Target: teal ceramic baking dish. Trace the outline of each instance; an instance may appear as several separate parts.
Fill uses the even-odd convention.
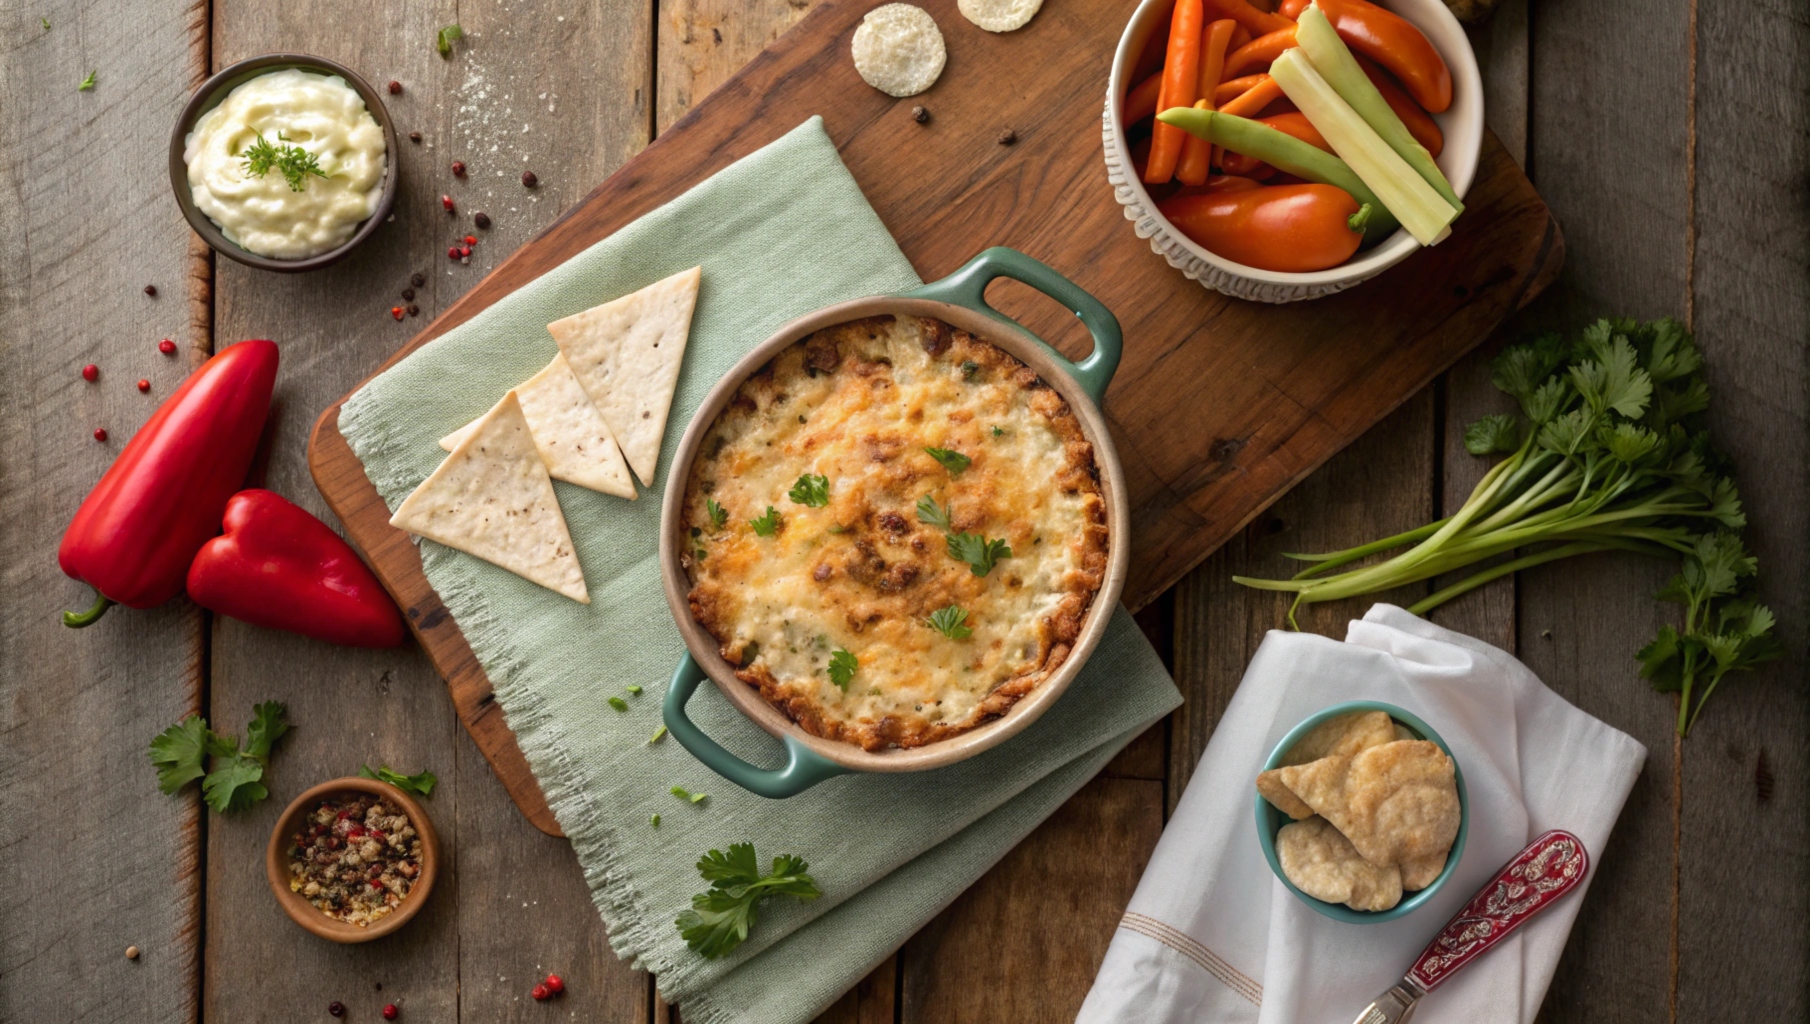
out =
[[[1122,337],[1118,321],[1101,302],[1048,266],[1013,249],[997,247],[982,252],[950,276],[902,294],[864,298],[831,306],[793,321],[751,351],[712,390],[689,423],[668,476],[662,507],[660,553],[665,595],[687,649],[672,678],[663,703],[664,722],[676,740],[718,774],[749,791],[774,799],[793,796],[827,779],[851,772],[907,772],[943,767],[994,746],[1025,728],[1059,698],[1097,645],[1119,599],[1129,563],[1127,495],[1123,473],[1099,406],[1121,359]],[[1108,568],[1071,654],[1050,678],[996,719],[960,735],[918,747],[874,752],[807,733],[733,674],[733,667],[719,654],[717,642],[691,615],[687,597],[691,584],[679,558],[684,545],[679,525],[690,468],[708,430],[742,382],[782,350],[821,328],[882,313],[935,317],[992,343],[1022,361],[1067,400],[1093,447],[1105,502],[1108,531]],[[1079,362],[1071,361],[985,301],[987,284],[1003,276],[1033,287],[1075,313],[1093,337],[1093,352]],[[686,705],[704,679],[710,679],[730,704],[784,744],[787,763],[773,770],[756,766],[733,754],[699,728],[686,714]]]

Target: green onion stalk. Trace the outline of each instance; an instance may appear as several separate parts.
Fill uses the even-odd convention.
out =
[[[1376,593],[1461,570],[1504,556],[1413,604],[1409,611],[1422,615],[1503,575],[1599,550],[1625,550],[1677,560],[1681,571],[1658,597],[1686,605],[1682,630],[1668,625],[1637,657],[1643,673],[1657,689],[1681,694],[1677,730],[1684,736],[1724,676],[1779,656],[1770,610],[1748,598],[1757,566],[1740,541],[1745,519],[1735,484],[1702,422],[1709,400],[1699,351],[1689,333],[1671,319],[1648,323],[1602,320],[1569,343],[1554,334],[1506,349],[1493,363],[1493,383],[1519,403],[1519,414],[1488,415],[1466,429],[1465,448],[1476,456],[1507,455],[1488,470],[1456,514],[1410,531],[1338,552],[1286,555],[1309,565],[1287,581],[1234,577],[1245,586],[1297,594],[1287,616],[1292,627],[1299,605]],[[1343,568],[1392,551],[1382,562]]]

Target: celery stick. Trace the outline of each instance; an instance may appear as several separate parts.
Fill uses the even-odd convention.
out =
[[[1313,66],[1340,97],[1346,101],[1382,139],[1427,181],[1446,201],[1462,212],[1463,204],[1427,150],[1418,143],[1360,66],[1316,3],[1303,10],[1298,21],[1297,42]]]
[[[1400,225],[1374,193],[1340,158],[1258,121],[1198,108],[1178,107],[1158,113],[1157,119],[1181,128],[1193,135],[1222,146],[1228,150],[1266,162],[1283,171],[1311,182],[1331,185],[1347,191],[1361,206],[1368,204],[1372,210],[1364,227],[1365,243],[1373,244],[1391,235]]]
[[[1322,134],[1329,144],[1422,245],[1433,245],[1444,238],[1459,211],[1444,199],[1345,102],[1319,74],[1299,47],[1285,51],[1272,63],[1270,73],[1286,95]]]

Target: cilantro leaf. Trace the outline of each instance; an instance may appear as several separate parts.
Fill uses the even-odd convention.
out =
[[[959,640],[972,636],[972,629],[964,624],[968,616],[968,612],[957,606],[950,605],[931,613],[926,623],[949,638]]]
[[[707,511],[713,527],[720,530],[726,523],[728,519],[728,512],[718,503],[713,499],[706,499]]]
[[[1513,452],[1520,444],[1519,425],[1512,415],[1492,415],[1481,418],[1466,429],[1464,439],[1466,449],[1473,455],[1482,455]]]
[[[242,752],[235,752],[231,757],[216,760],[202,783],[203,799],[219,813],[245,809],[267,797],[269,791],[262,783],[265,767],[263,762]]]
[[[1012,557],[1012,551],[1004,539],[989,540],[981,535],[969,533],[953,533],[946,538],[946,550],[951,557],[969,564],[974,575],[984,577],[990,573],[997,561]]]
[[[916,513],[919,521],[945,531],[951,530],[951,508],[947,505],[939,508],[931,495],[926,494],[920,498],[916,506]]]
[[[153,765],[157,768],[159,789],[166,794],[173,794],[189,782],[202,777],[205,773],[203,761],[208,749],[209,734],[206,721],[198,716],[191,714],[180,723],[170,727],[151,741],[149,755]]]
[[[764,515],[755,519],[749,520],[749,524],[757,535],[764,537],[772,537],[776,535],[780,525],[780,514],[769,504]]]
[[[395,771],[384,765],[375,770],[366,765],[361,765],[359,776],[385,782],[399,789],[426,797],[430,796],[433,789],[437,782],[437,778],[434,773],[425,769],[416,775],[405,775]]]
[[[953,477],[958,477],[972,462],[971,458],[956,450],[933,447],[927,447],[923,450],[934,459]]]
[[[729,953],[743,943],[758,920],[758,902],[771,896],[786,895],[806,902],[822,896],[804,860],[787,854],[775,858],[770,872],[762,876],[753,844],[747,843],[732,844],[727,855],[711,849],[697,864],[701,876],[712,884],[709,890],[692,896],[692,909],[682,912],[674,922],[690,948],[711,960]]]
[[[272,701],[254,705],[254,719],[248,726],[245,754],[267,764],[274,743],[289,730],[286,705]]]
[[[827,506],[829,502],[829,481],[825,475],[805,474],[799,477],[788,493],[789,498],[797,504],[819,508]]]
[[[854,655],[846,649],[839,648],[832,652],[828,668],[828,673],[833,684],[846,692],[848,685],[858,670],[859,664]]]
[[[443,59],[448,58],[452,51],[453,43],[463,38],[464,34],[461,26],[457,24],[451,24],[440,29],[436,37],[436,50]]]

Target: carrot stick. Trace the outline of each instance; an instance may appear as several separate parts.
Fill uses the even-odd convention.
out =
[[[1206,0],[1206,6],[1220,17],[1232,19],[1256,35],[1262,35],[1292,26],[1293,22],[1278,15],[1257,9],[1244,0]]]
[[[1216,87],[1213,95],[1214,109],[1249,90],[1267,76],[1266,72],[1241,77],[1220,83]]]
[[[1150,76],[1127,93],[1123,104],[1122,119],[1123,124],[1128,127],[1146,118],[1152,117],[1156,111],[1163,77],[1160,72]]]
[[[1388,73],[1365,57],[1353,53],[1360,67],[1375,86],[1385,101],[1402,121],[1412,137],[1436,159],[1443,149],[1443,134],[1431,116],[1402,89]]]
[[[1231,35],[1236,23],[1229,19],[1219,19],[1207,25],[1200,65],[1198,93],[1202,98],[1193,105],[1213,110],[1215,105],[1211,97],[1218,82]],[[1186,138],[1176,170],[1176,178],[1187,185],[1204,185],[1210,171],[1213,147],[1207,140],[1190,135]]]
[[[1177,107],[1190,107],[1198,98],[1199,74],[1204,22],[1202,0],[1177,0],[1173,13],[1158,105],[1159,111]],[[1172,179],[1187,133],[1178,127],[1159,122],[1154,127],[1151,154],[1143,179],[1147,183],[1164,183]]]
[[[1261,36],[1242,46],[1237,47],[1227,58],[1221,78],[1229,79],[1243,75],[1260,64],[1265,66],[1286,50],[1295,47],[1295,26],[1291,25],[1287,28]]]
[[[1228,53],[1234,51],[1247,44],[1254,38],[1251,32],[1242,25],[1238,25],[1234,30],[1233,35],[1228,45]]]
[[[1253,118],[1263,109],[1276,100],[1282,98],[1283,92],[1280,86],[1271,78],[1265,75],[1265,80],[1218,109],[1224,113],[1241,117]]]

